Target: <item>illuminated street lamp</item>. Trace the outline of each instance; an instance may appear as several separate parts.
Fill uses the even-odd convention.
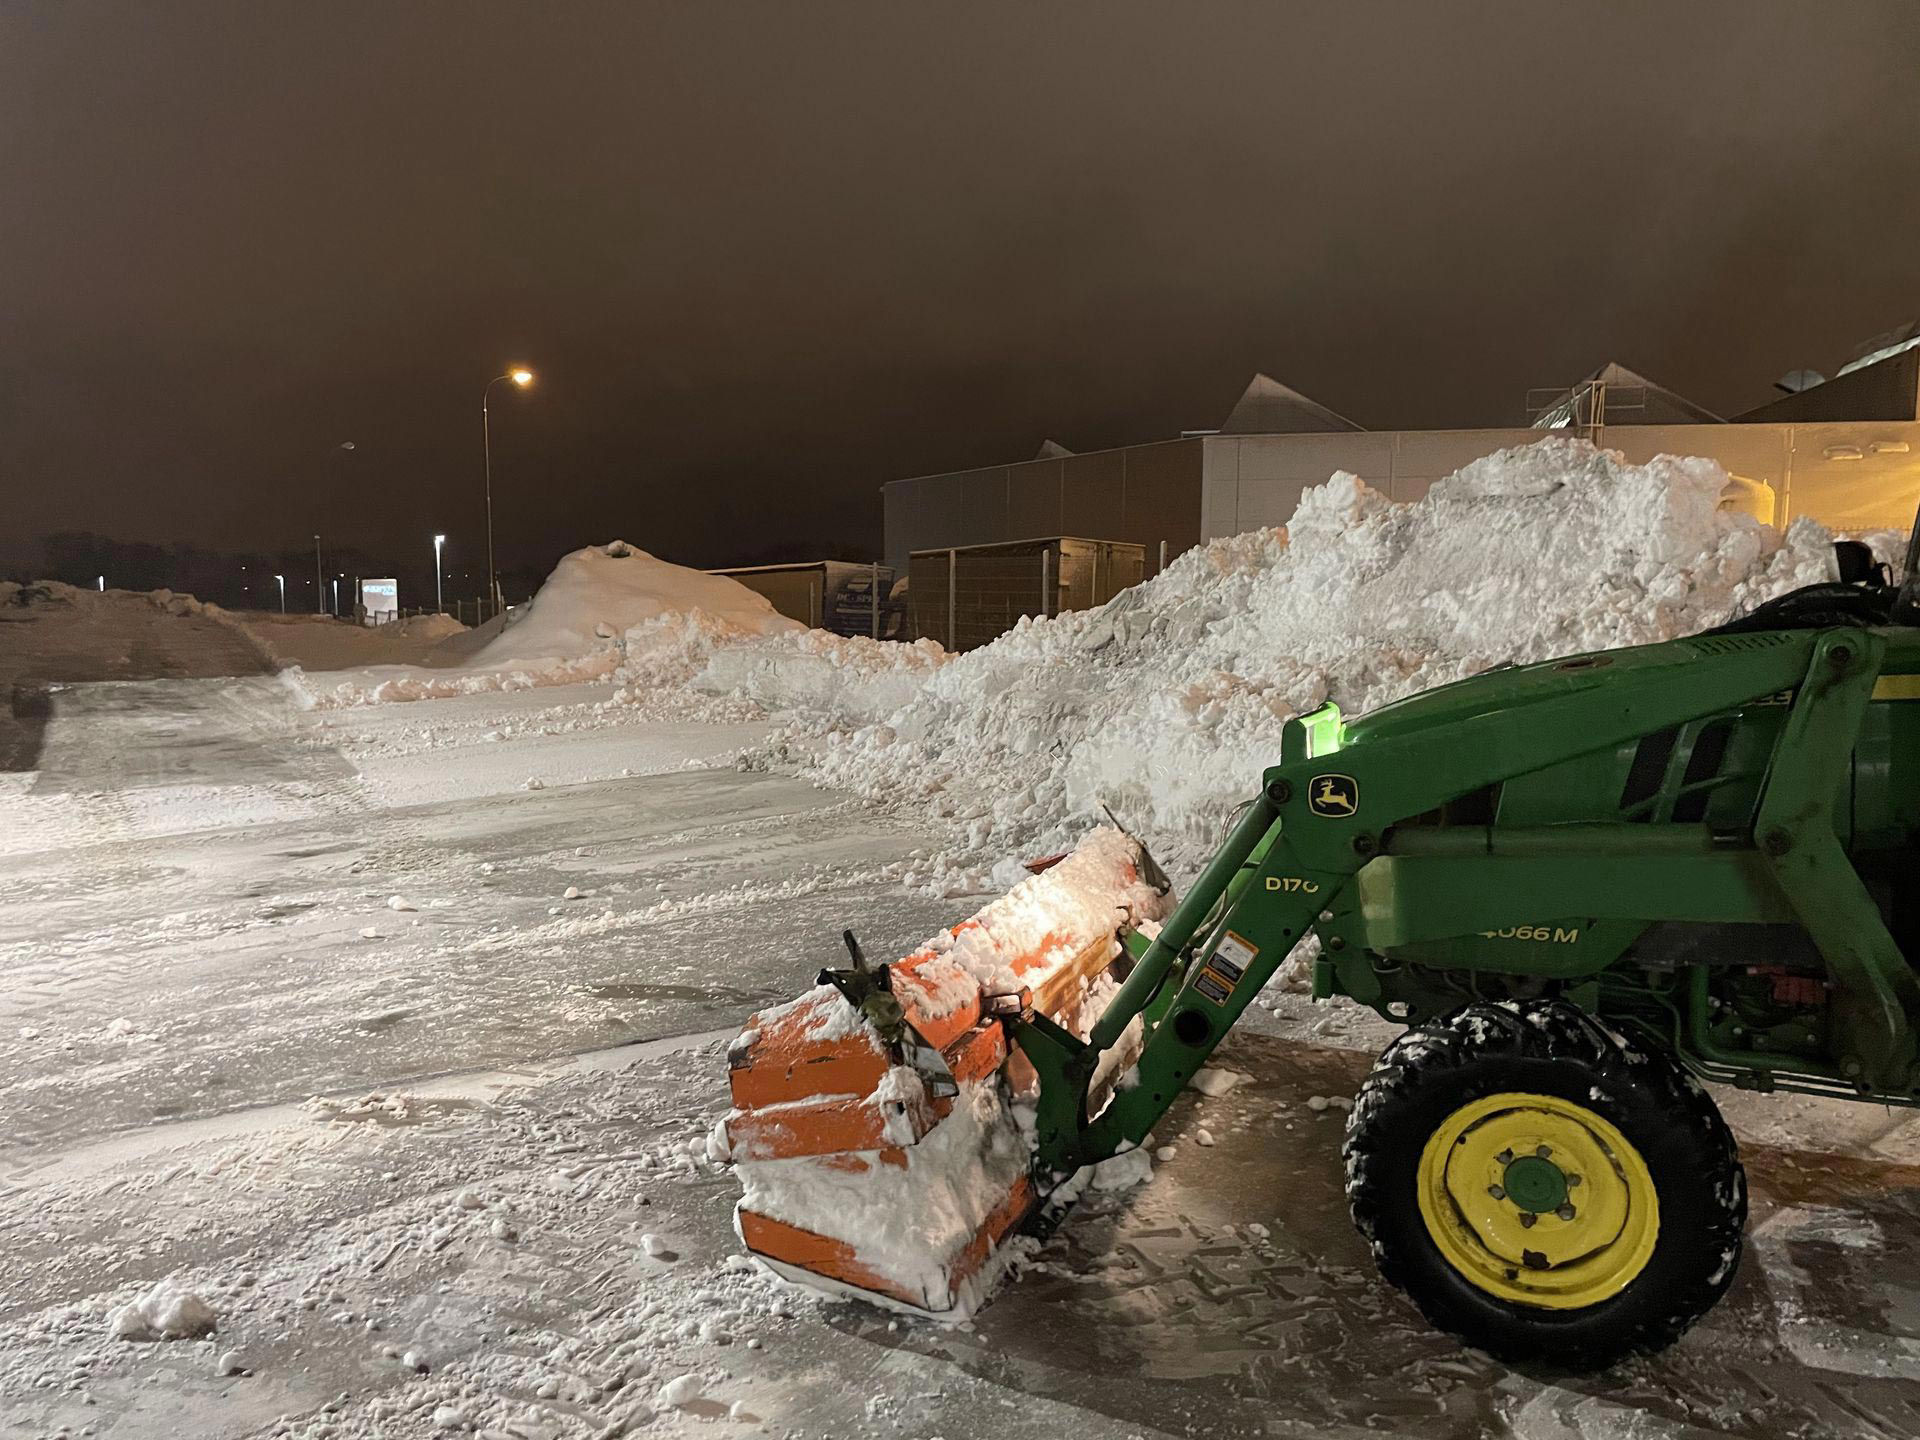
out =
[[[444,614],[444,605],[442,595],[442,548],[446,538],[444,534],[436,534],[433,538],[435,558],[436,604],[436,611]]]
[[[494,556],[494,543],[491,493],[490,433],[488,411],[488,402],[493,385],[507,381],[524,390],[534,381],[533,372],[523,367],[515,367],[489,381],[483,392],[483,454],[485,470],[488,559],[488,574],[491,593],[496,613],[502,608]]]
[[[276,573],[275,578],[279,586],[280,609],[282,614],[286,614],[285,585],[285,578],[283,574]]]

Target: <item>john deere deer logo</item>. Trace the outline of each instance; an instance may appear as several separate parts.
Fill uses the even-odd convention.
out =
[[[1316,815],[1331,818],[1349,817],[1357,813],[1359,791],[1357,783],[1352,777],[1340,774],[1326,774],[1314,778],[1310,783],[1308,801],[1310,810]]]

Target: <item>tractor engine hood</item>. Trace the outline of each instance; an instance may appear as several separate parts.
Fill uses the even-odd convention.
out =
[[[1694,667],[1707,662],[1731,641],[1743,642],[1740,649],[1771,642],[1772,636],[1696,637],[1644,646],[1563,657],[1528,665],[1499,668],[1396,701],[1340,727],[1339,746],[1398,737],[1426,729],[1452,726],[1471,718],[1564,698],[1570,694],[1604,689],[1624,672],[1654,668]],[[1308,754],[1328,753],[1332,746],[1315,746]]]

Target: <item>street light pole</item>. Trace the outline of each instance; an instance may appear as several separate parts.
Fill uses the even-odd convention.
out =
[[[436,594],[436,611],[444,614],[444,606],[442,594],[442,549],[446,536],[442,534],[435,534],[434,539]]]
[[[320,535],[314,534],[316,566],[316,612],[325,604],[325,586],[322,578],[321,545]]]
[[[488,574],[491,598],[497,614],[502,607],[495,563],[493,520],[491,502],[490,424],[488,404],[492,387],[502,381],[509,381],[524,390],[534,379],[532,372],[523,367],[516,367],[489,381],[483,390],[483,455],[485,470],[485,484],[488,560]]]
[[[275,578],[279,585],[280,610],[283,616],[286,612],[285,587],[285,578],[283,574],[276,573]]]

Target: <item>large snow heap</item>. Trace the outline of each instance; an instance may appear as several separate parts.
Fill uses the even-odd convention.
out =
[[[578,658],[611,651],[627,631],[664,616],[700,612],[729,631],[762,635],[807,628],[775,611],[770,601],[728,576],[710,574],[661,560],[622,541],[576,550],[562,557],[529,605],[501,633],[474,656],[469,667],[484,670],[523,669],[545,660]]]
[[[1075,836],[1102,803],[1172,859],[1197,858],[1277,757],[1282,721],[1333,698],[1349,715],[1501,663],[1667,639],[1717,623],[1767,597],[1833,575],[1829,535],[1810,521],[1780,532],[1717,507],[1728,476],[1709,459],[1664,457],[1636,466],[1583,440],[1557,437],[1485,457],[1436,484],[1422,501],[1400,506],[1345,472],[1306,492],[1289,526],[1225,538],[1184,554],[1162,574],[1096,610],[1022,623],[1006,635],[931,672],[909,702],[875,724],[850,704],[824,735],[817,716],[788,725],[771,758],[803,766],[823,781],[960,821],[973,862],[991,864]]]
[[[577,550],[562,557],[532,600],[500,620],[445,640],[428,656],[431,667],[380,665],[349,673],[308,676],[302,684],[311,703],[324,707],[432,699],[485,692],[598,681],[622,682],[630,692],[672,687],[682,699],[699,700],[683,687],[714,651],[734,643],[807,629],[777,612],[769,600],[731,578],[676,565],[618,540]]]

